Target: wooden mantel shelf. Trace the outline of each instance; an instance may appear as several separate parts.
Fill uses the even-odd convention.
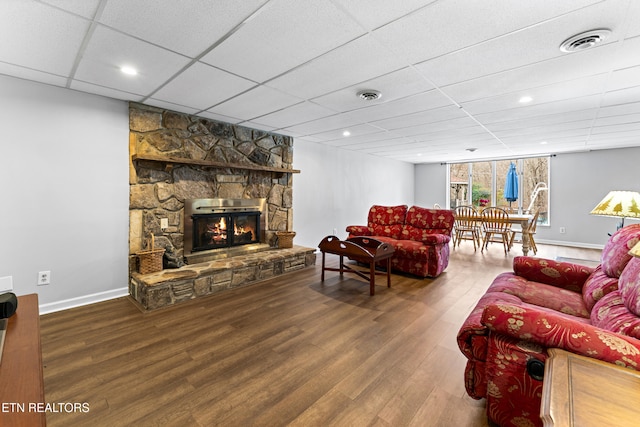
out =
[[[300,173],[300,170],[265,166],[246,164],[235,164],[205,160],[179,158],[165,157],[149,155],[138,155],[134,154],[131,159],[134,161],[148,161],[164,163],[168,165],[178,164],[193,165],[205,167],[238,169],[282,173]]]

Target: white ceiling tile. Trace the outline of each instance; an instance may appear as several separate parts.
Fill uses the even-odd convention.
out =
[[[346,113],[351,117],[360,121],[374,123],[386,119],[400,118],[401,116],[424,112],[446,106],[457,109],[457,107],[453,107],[450,100],[437,90],[432,90],[424,92],[408,97],[386,102],[377,103],[368,107],[350,111]]]
[[[101,26],[97,26],[90,41],[87,46],[80,64],[77,69],[74,78],[85,82],[112,88],[116,88],[122,91],[143,95],[149,94],[188,63],[188,58],[168,51]],[[126,65],[138,69],[138,75],[134,76],[125,75],[119,68]]]
[[[314,98],[330,92],[342,89],[360,82],[374,78],[405,67],[390,52],[371,37],[367,35],[359,38],[293,70],[282,76],[268,82],[267,86],[281,90],[295,96],[306,99]]]
[[[433,86],[411,67],[407,67],[357,84],[316,98],[314,98],[314,102],[337,111],[343,112],[391,101],[409,96],[418,93],[426,92],[432,90]],[[358,97],[358,93],[364,90],[375,90],[381,92],[382,96],[378,100],[372,101],[366,101]]]
[[[262,86],[257,86],[226,101],[208,110],[214,113],[236,117],[254,118],[271,113],[301,102],[301,100],[268,87]]]
[[[168,49],[194,58],[202,53],[214,43],[255,12],[267,0],[245,0],[238,2],[215,0],[173,0],[169,2],[159,2],[155,0],[108,0],[99,21],[111,27]]]
[[[640,86],[612,91],[605,93],[602,100],[602,106],[612,106],[628,104],[637,102],[640,98]]]
[[[39,71],[65,76],[69,74],[73,67],[76,56],[89,27],[89,22],[83,19],[41,3],[30,1],[0,1],[0,61],[10,64],[17,65]]]
[[[321,0],[309,0],[302,2],[298,0],[272,0],[259,14],[201,59],[202,61],[257,82],[263,82],[323,54],[364,34],[365,30],[357,28],[349,17],[330,2]]]
[[[276,128],[283,128],[315,120],[332,115],[336,114],[336,112],[316,104],[312,102],[304,101],[275,112],[254,119],[254,122],[265,125],[272,126]]]
[[[237,124],[239,123],[243,121],[240,119],[222,115],[218,114],[215,114],[208,111],[202,111],[198,113],[198,115],[199,116],[209,119],[220,121],[233,124]]]
[[[368,30],[372,30],[404,16],[429,4],[436,0],[407,0],[399,1],[377,0],[333,0],[333,2],[343,8],[350,14],[355,17],[360,24]]]
[[[196,109],[207,110],[213,106],[249,89],[256,84],[205,64],[197,62],[152,95],[154,98],[183,105],[188,105]]]
[[[125,92],[107,87],[92,84],[75,80],[71,82],[70,87],[71,89],[80,91],[99,95],[116,99],[120,99],[129,101],[140,102],[144,99],[144,96]]]
[[[343,136],[343,131],[348,130],[352,136],[358,136],[370,134],[376,134],[380,132],[380,129],[366,124],[359,125],[355,125],[349,126],[344,129],[338,129],[330,131],[318,133],[314,134],[315,137],[320,139],[323,141],[331,141],[336,140],[343,141],[348,143],[348,137]]]
[[[79,15],[92,20],[96,12],[99,4],[101,0],[41,0],[42,2],[50,4],[55,6],[59,8]]]
[[[431,109],[386,119],[374,121],[370,123],[382,128],[391,130],[396,129],[400,129],[437,122],[454,119],[464,118],[469,117],[460,108],[453,106],[447,106],[439,108]]]
[[[27,80],[30,80],[51,85],[65,87],[68,78],[28,68],[1,62],[0,63],[0,75],[4,75],[11,76]]]
[[[151,98],[147,98],[144,103],[153,106],[177,112],[193,115],[197,115],[202,116],[202,114],[198,114],[199,110],[189,107],[156,99]],[[238,119],[235,120],[238,121]]]
[[[443,91],[460,103],[466,102],[498,95],[512,93],[526,95],[528,90],[552,84],[559,84],[576,79],[607,73],[611,70],[611,62],[615,55],[615,43],[589,50],[564,56],[527,66],[444,87]]]
[[[622,13],[620,8],[611,7],[611,3],[603,3],[576,11],[506,35],[434,58],[416,65],[417,69],[439,86],[444,86],[469,80],[532,64],[553,58],[567,55],[559,50],[560,44],[569,37],[592,28],[612,28],[614,31],[604,43],[614,43],[618,40],[619,32],[615,27]],[[629,53],[633,52],[635,46],[630,46]],[[616,0],[616,2],[621,4],[627,0]],[[627,59],[629,55],[618,55]]]
[[[603,91],[608,74],[601,74],[584,78],[579,78],[565,82],[527,89],[528,90],[490,97],[462,103],[462,106],[465,110],[474,115],[497,111],[501,111],[518,108],[526,108],[537,105],[543,105],[549,103],[593,95],[600,95]],[[534,99],[530,103],[522,104],[518,102],[519,98],[525,94],[530,96]]]
[[[531,118],[568,113],[591,109],[599,107],[602,98],[599,94],[590,96],[580,97],[579,99],[565,100],[543,104],[511,109],[488,113],[479,114],[474,117],[480,122],[486,125],[493,123],[505,122],[515,120],[523,120]]]
[[[607,83],[607,91],[614,91],[631,88],[635,87],[640,86],[640,66],[633,67],[620,70],[618,70],[612,73],[610,78]]]
[[[347,127],[357,125],[362,123],[362,121],[347,114],[335,114],[327,117],[287,127],[282,131],[287,131],[289,130],[307,135],[317,134],[338,129],[343,130]]]
[[[549,0],[523,3],[509,0],[479,1],[452,0],[436,2],[406,17],[393,22],[374,31],[374,36],[389,46],[406,61],[414,64],[506,34],[597,2],[597,0],[576,1],[564,1],[560,2]]]

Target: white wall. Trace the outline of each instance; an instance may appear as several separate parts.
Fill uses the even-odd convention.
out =
[[[364,155],[297,139],[294,143],[294,168],[302,171],[294,176],[293,193],[293,211],[294,219],[293,230],[296,231],[295,244],[315,248],[325,236],[333,234],[335,228],[339,238],[346,238],[347,234],[345,228],[349,225],[366,225],[369,208],[375,204],[387,205],[414,204],[414,165],[406,162],[394,161],[370,155]]]
[[[415,167],[415,204],[422,207],[432,207],[437,203],[443,208],[447,208],[446,200],[447,164],[430,164],[428,165],[420,165]]]
[[[550,223],[548,227],[539,226],[537,230],[536,241],[549,243],[598,248],[603,247],[609,237],[608,233],[614,232],[619,219],[595,216],[588,214],[610,190],[623,190],[640,191],[640,181],[637,177],[638,163],[640,159],[640,147],[620,149],[602,150],[580,153],[560,154],[551,158],[550,169]],[[416,204],[427,203],[446,198],[446,167],[436,164],[416,165]],[[625,224],[637,223],[638,221],[626,219]],[[560,227],[567,229],[565,235],[559,232]],[[442,181],[436,185],[437,176],[442,176]],[[434,182],[434,185],[424,185],[425,182]]]
[[[2,164],[0,168],[0,198],[3,202],[0,225],[0,277],[12,276],[14,292],[18,295],[38,293],[42,312],[127,294],[128,214],[128,103],[7,77],[0,75],[0,116],[2,120]],[[37,286],[38,271],[51,270],[51,285]]]

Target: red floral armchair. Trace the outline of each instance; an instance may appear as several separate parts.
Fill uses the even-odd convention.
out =
[[[437,277],[447,268],[449,259],[449,244],[455,216],[451,210],[439,209],[429,209],[416,206],[409,208],[405,205],[391,206],[373,205],[369,211],[367,225],[351,225],[346,228],[349,238],[359,236],[369,236],[392,245],[396,251],[391,260],[392,270],[400,271],[422,277]]]
[[[500,426],[543,426],[539,415],[543,380],[542,376],[548,348],[554,347],[634,369],[640,370],[640,259],[631,257],[628,252],[640,239],[640,223],[623,228],[615,233],[606,244],[598,267],[592,268],[569,263],[530,257],[515,257],[513,265],[514,271],[498,275],[463,324],[457,337],[459,347],[468,360],[465,371],[465,385],[468,394],[475,399],[486,398],[488,419]]]

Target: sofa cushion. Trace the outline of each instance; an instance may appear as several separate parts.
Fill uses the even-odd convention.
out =
[[[507,272],[497,276],[489,287],[487,292],[503,292],[516,296],[523,302],[578,317],[589,318],[589,313],[581,294],[576,292],[554,286],[528,280],[511,272]]]
[[[603,271],[610,277],[620,277],[626,265],[632,257],[628,252],[640,239],[640,224],[633,224],[622,228],[614,233],[608,241],[605,246],[602,253],[602,261]]]
[[[373,205],[370,210],[368,216],[368,226],[372,227],[375,225],[400,225],[404,224],[407,211],[407,205],[389,206]]]
[[[621,296],[624,304],[627,309],[636,316],[640,316],[640,258],[632,258],[629,262],[620,277],[618,284]]]
[[[618,289],[618,279],[607,276],[602,269],[600,264],[585,282],[582,291],[583,298],[588,310],[592,310],[594,304],[605,295],[613,291]]]
[[[591,313],[591,319],[592,325],[615,333],[619,333],[636,338],[640,339],[640,318],[629,311],[625,305],[620,291],[616,290],[606,295],[595,304]]]
[[[406,224],[413,227],[421,229],[425,229],[427,234],[439,234],[450,235],[453,228],[454,220],[454,216],[453,211],[444,209],[429,209],[417,206],[413,206],[407,211]]]

